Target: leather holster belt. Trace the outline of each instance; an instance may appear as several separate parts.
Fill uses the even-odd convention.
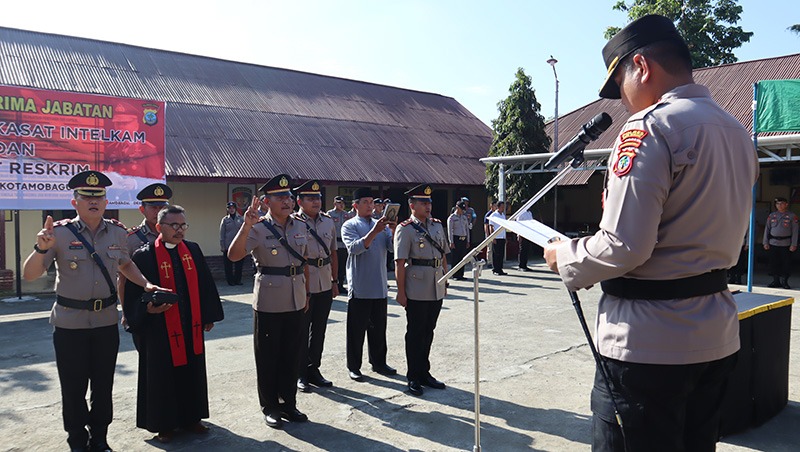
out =
[[[57,295],[57,304],[70,308],[93,311],[99,311],[105,308],[116,304],[117,296],[118,295],[114,294],[106,298],[99,299],[81,300],[73,299]]]
[[[688,298],[713,294],[727,289],[727,270],[714,270],[707,273],[691,277],[672,280],[644,280],[629,278],[616,278],[600,282],[604,293],[626,299],[663,300]]]
[[[259,273],[266,275],[291,276],[294,276],[300,273],[303,273],[304,264],[297,266],[273,267],[258,267]]]
[[[330,257],[327,257],[323,258],[308,258],[306,263],[310,266],[318,267],[322,267],[331,263]]]
[[[442,265],[442,259],[415,259],[411,258],[411,265],[418,266],[428,266],[436,268]]]
[[[769,233],[769,237],[770,239],[781,240],[789,239],[793,236],[792,235],[784,236],[774,236],[770,234]]]

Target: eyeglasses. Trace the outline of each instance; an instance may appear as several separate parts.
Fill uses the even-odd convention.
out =
[[[189,228],[189,224],[185,223],[160,223],[160,224],[168,226],[172,228],[176,231],[184,231],[188,229]]]

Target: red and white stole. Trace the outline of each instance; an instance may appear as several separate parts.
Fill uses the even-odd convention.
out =
[[[201,322],[198,277],[198,273],[191,254],[185,243],[181,241],[176,247],[183,267],[189,292],[194,355],[199,355],[203,353],[203,326]],[[179,308],[177,303],[172,307],[164,312],[173,365],[175,367],[186,365],[187,359]],[[160,234],[155,242],[155,251],[159,272],[159,286],[176,291],[175,277],[170,256]]]

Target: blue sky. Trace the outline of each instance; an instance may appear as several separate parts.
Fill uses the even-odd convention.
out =
[[[533,0],[317,0],[261,0],[128,2],[124,5],[106,0],[46,1],[30,0],[5,4],[0,25],[10,27],[92,38],[323,74],[441,94],[455,98],[488,125],[497,115],[497,102],[506,97],[518,66],[531,76],[544,117],[553,116],[555,83],[552,68],[545,62],[552,54],[558,61],[559,111],[562,115],[596,99],[605,71],[601,56],[604,29],[609,25],[622,26],[627,22],[624,14],[610,9],[617,0],[578,0],[557,2]],[[743,12],[740,26],[755,33],[751,41],[735,52],[740,61],[770,57],[800,52],[800,36],[786,31],[787,27],[800,21],[796,0],[742,0]]]

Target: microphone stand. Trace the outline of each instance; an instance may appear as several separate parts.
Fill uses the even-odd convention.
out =
[[[485,261],[475,259],[478,253],[506,228],[498,227],[436,282],[441,283],[445,282],[457,271],[469,262],[473,262],[474,308],[474,336],[475,390],[475,444],[473,448],[473,452],[480,452],[480,409],[479,376],[479,334],[478,323],[479,301],[479,277]],[[602,377],[615,411],[615,417],[622,433],[624,447],[627,449],[622,421],[603,358],[597,350],[585,319],[578,295],[575,291],[568,290],[571,300],[593,356],[598,370]],[[570,172],[572,168],[577,168],[584,160],[582,148],[571,155],[572,162],[558,173],[508,219],[515,220],[537,202]]]

